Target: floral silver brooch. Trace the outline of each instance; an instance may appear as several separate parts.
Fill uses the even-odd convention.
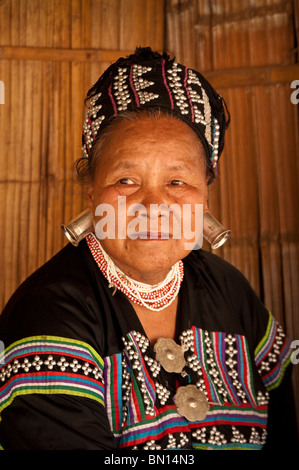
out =
[[[208,412],[210,407],[206,397],[204,393],[199,390],[195,385],[191,385],[182,386],[178,388],[174,397],[174,401],[178,411],[180,415],[184,416],[188,421],[200,421],[204,420]]]
[[[178,345],[175,341],[170,338],[159,338],[156,343],[154,347],[156,354],[156,358],[160,363],[163,368],[168,372],[181,373],[186,363],[182,347]]]
[[[210,407],[209,403],[204,393],[198,389],[195,385],[190,384],[185,386],[180,386],[177,390],[174,399],[175,404],[180,415],[185,417],[188,421],[201,421],[205,419]],[[183,348],[170,338],[159,338],[154,347],[156,354],[156,359],[167,372],[181,373],[186,364]]]

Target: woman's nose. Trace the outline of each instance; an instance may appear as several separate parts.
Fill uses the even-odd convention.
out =
[[[138,191],[138,196],[136,193],[134,196],[134,200],[126,201],[129,202],[129,206],[127,206],[127,215],[136,217],[136,213],[142,219],[159,220],[166,217],[169,211],[170,202],[166,192],[161,188],[157,188],[152,185],[151,187],[144,187]]]
[[[156,207],[154,206],[159,206],[164,204],[169,205],[171,202],[168,195],[167,195],[166,191],[163,190],[163,188],[157,187],[158,188],[154,187],[150,188],[144,188],[141,192],[139,196],[139,201],[138,202],[143,205],[148,210],[151,206]]]

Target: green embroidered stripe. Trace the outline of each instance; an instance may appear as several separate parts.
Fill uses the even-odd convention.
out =
[[[9,346],[5,351],[5,358],[6,362],[0,370],[0,412],[12,403],[15,397],[36,394],[62,394],[88,398],[96,401],[104,406],[104,396],[103,373],[104,362],[97,352],[84,342],[53,336],[35,336],[22,339]]]
[[[47,345],[47,343],[64,346],[75,347],[81,348],[90,354],[101,369],[103,369],[104,363],[102,357],[97,353],[95,349],[88,344],[82,341],[67,338],[63,337],[47,335],[42,335],[38,336],[27,337],[23,339],[17,341],[8,346],[0,355],[0,364],[7,362],[11,359],[11,355],[14,355],[14,351],[18,352],[20,347],[25,348],[28,346],[34,345],[35,342],[37,347],[39,342],[42,345]]]
[[[258,344],[255,349],[254,354],[256,358],[267,342],[269,338],[270,332],[273,325],[273,318],[270,312],[268,312],[269,317],[268,320],[266,331],[263,337]]]

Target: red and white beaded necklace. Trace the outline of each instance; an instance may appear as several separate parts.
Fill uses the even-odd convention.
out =
[[[113,296],[117,288],[124,293],[130,300],[137,304],[145,307],[153,311],[159,311],[170,305],[175,299],[179,291],[184,274],[183,263],[181,260],[173,265],[165,279],[158,284],[153,286],[136,281],[128,277],[118,268],[105,251],[94,234],[89,234],[86,238],[87,243],[93,257],[101,271],[109,283],[109,287],[114,288]]]

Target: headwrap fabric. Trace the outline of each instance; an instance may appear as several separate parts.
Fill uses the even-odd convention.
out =
[[[125,58],[121,58],[109,67],[89,91],[86,100],[90,100],[83,127],[82,142],[83,158],[89,158],[92,148],[101,132],[115,117],[124,112],[151,109],[158,109],[166,113],[171,114],[184,121],[193,129],[200,139],[205,149],[208,163],[215,173],[216,166],[224,145],[224,134],[230,120],[226,118],[223,99],[200,73],[176,62],[165,53],[161,54],[148,48],[137,48],[135,53]]]

